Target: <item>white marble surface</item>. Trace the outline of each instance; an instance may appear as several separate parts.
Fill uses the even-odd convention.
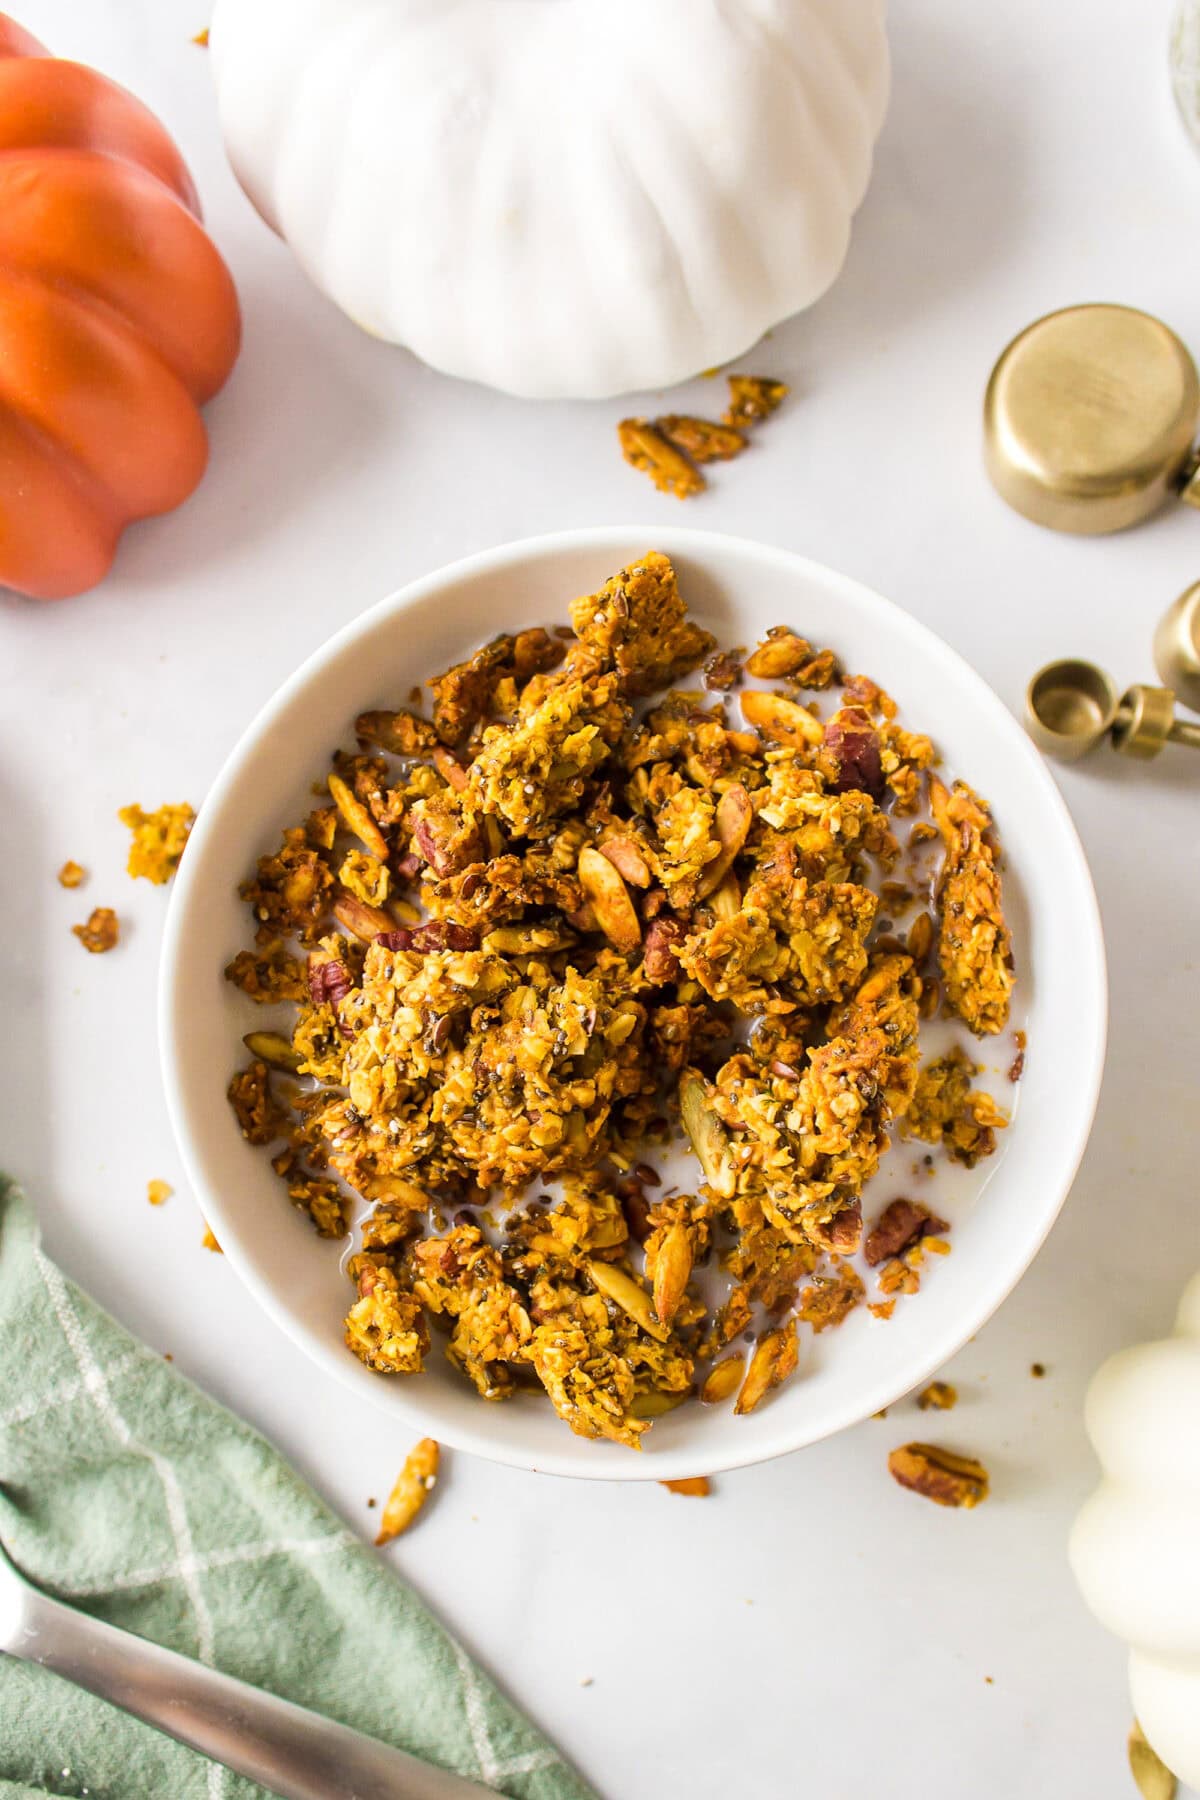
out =
[[[390,1555],[435,1607],[588,1774],[607,1800],[921,1797],[1126,1796],[1123,1654],[1084,1613],[1063,1559],[1067,1522],[1095,1476],[1079,1413],[1086,1376],[1110,1348],[1165,1328],[1200,1247],[1195,1191],[1197,774],[1183,750],[1147,767],[1100,761],[1061,778],[1096,871],[1112,957],[1112,1044],[1101,1113],[1081,1177],[1051,1241],[1015,1295],[948,1371],[964,1398],[937,1435],[985,1457],[995,1497],[973,1514],[937,1511],[896,1490],[883,1469],[887,1449],[929,1424],[910,1405],[788,1460],[720,1480],[704,1504],[648,1487],[573,1485],[454,1458],[426,1521]],[[52,607],[0,601],[0,909],[5,947],[1,1159],[36,1195],[51,1251],[129,1325],[270,1435],[364,1533],[403,1451],[374,1413],[316,1374],[255,1310],[228,1266],[203,1250],[160,1098],[154,1024],[156,954],[166,894],[125,880],[119,804],[201,797],[235,735],[290,668],[336,626],[398,583],[472,548],[571,524],[677,517],[614,453],[616,405],[527,405],[447,382],[359,334],[312,292],[233,187],[216,135],[204,52],[188,41],[205,20],[205,0],[27,0],[21,17],[59,49],[107,68],[159,110],[184,146],[245,303],[246,349],[229,388],[211,408],[212,471],[181,514],[134,529],[102,591]],[[1116,541],[1057,540],[1007,513],[985,484],[978,453],[978,404],[991,357],[1036,313],[1077,299],[1114,298],[1157,310],[1200,347],[1195,254],[1200,168],[1168,101],[1162,0],[965,7],[952,0],[894,0],[894,103],[844,279],[811,314],[778,331],[751,362],[794,383],[796,397],[745,461],[720,471],[686,520],[794,547],[871,582],[946,635],[1016,708],[1030,670],[1060,651],[1091,654],[1124,679],[1148,678],[1154,617],[1200,570],[1200,522],[1184,508]],[[126,924],[119,954],[87,959],[68,927],[99,902],[116,904]],[[61,893],[52,876],[67,855],[94,870],[83,894]],[[149,1176],[180,1189],[161,1211],[145,1204]]]

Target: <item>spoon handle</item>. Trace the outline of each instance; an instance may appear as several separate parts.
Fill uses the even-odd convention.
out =
[[[31,1588],[23,1614],[23,1627],[6,1646],[12,1654],[36,1662],[288,1800],[478,1800],[490,1790],[174,1652],[84,1614]]]

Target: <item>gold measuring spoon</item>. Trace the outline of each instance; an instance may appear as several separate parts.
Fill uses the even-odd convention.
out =
[[[1200,724],[1176,718],[1175,695],[1169,688],[1135,684],[1119,697],[1111,677],[1095,664],[1079,659],[1064,659],[1048,664],[1034,675],[1026,691],[1026,720],[1028,732],[1043,753],[1065,763],[1080,760],[1108,736],[1113,748],[1126,755],[1145,760],[1157,756],[1169,741],[1200,749]]]

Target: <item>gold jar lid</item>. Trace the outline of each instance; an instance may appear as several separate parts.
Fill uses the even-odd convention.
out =
[[[1071,307],[1037,320],[1012,341],[999,358],[988,383],[984,411],[986,468],[999,492],[1018,512],[1040,524],[1076,534],[1100,534],[1119,530],[1147,518],[1175,494],[1200,506],[1200,485],[1193,445],[1200,416],[1200,379],[1187,348],[1167,326],[1144,312],[1116,305],[1096,304]]]

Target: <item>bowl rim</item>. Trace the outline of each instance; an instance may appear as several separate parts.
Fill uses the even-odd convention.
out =
[[[1088,861],[1071,814],[1044,761],[1004,702],[968,662],[928,625],[868,586],[809,557],[740,535],[687,527],[654,527],[637,523],[576,528],[518,539],[455,560],[398,588],[354,617],[311,652],[261,707],[230,749],[200,806],[188,849],[172,885],[160,955],[157,1008],[160,1063],[169,1116],[184,1169],[203,1213],[219,1228],[226,1258],[263,1311],[297,1347],[342,1385],[363,1392],[348,1353],[325,1344],[242,1255],[237,1229],[217,1187],[206,1175],[202,1123],[188,1097],[173,1045],[186,1022],[178,1007],[181,970],[190,912],[204,892],[200,871],[205,845],[247,758],[275,722],[345,649],[445,586],[560,553],[597,552],[643,540],[664,551],[702,561],[707,550],[768,564],[786,578],[807,578],[849,598],[861,614],[889,619],[898,614],[913,642],[950,672],[961,691],[998,726],[1058,821],[1062,851],[1076,862],[1081,931],[1086,931],[1090,977],[1084,998],[1093,1015],[1086,1023],[1090,1054],[1076,1069],[1082,1100],[1070,1146],[1059,1144],[1060,1190],[1011,1258],[997,1258],[1001,1278],[931,1340],[930,1353],[898,1381],[885,1375],[816,1429],[769,1428],[747,1438],[745,1450],[722,1451],[704,1458],[709,1474],[752,1466],[822,1441],[889,1406],[935,1373],[991,1318],[1022,1278],[1044,1243],[1070,1193],[1090,1136],[1100,1095],[1107,1043],[1108,987],[1102,920]],[[661,1481],[694,1472],[695,1455],[684,1445],[647,1457],[631,1455],[619,1469],[609,1462],[594,1468],[565,1451],[529,1457],[516,1431],[511,1438],[454,1422],[440,1437],[447,1446],[503,1465],[580,1479]],[[393,1416],[402,1412],[390,1383],[383,1405]]]

